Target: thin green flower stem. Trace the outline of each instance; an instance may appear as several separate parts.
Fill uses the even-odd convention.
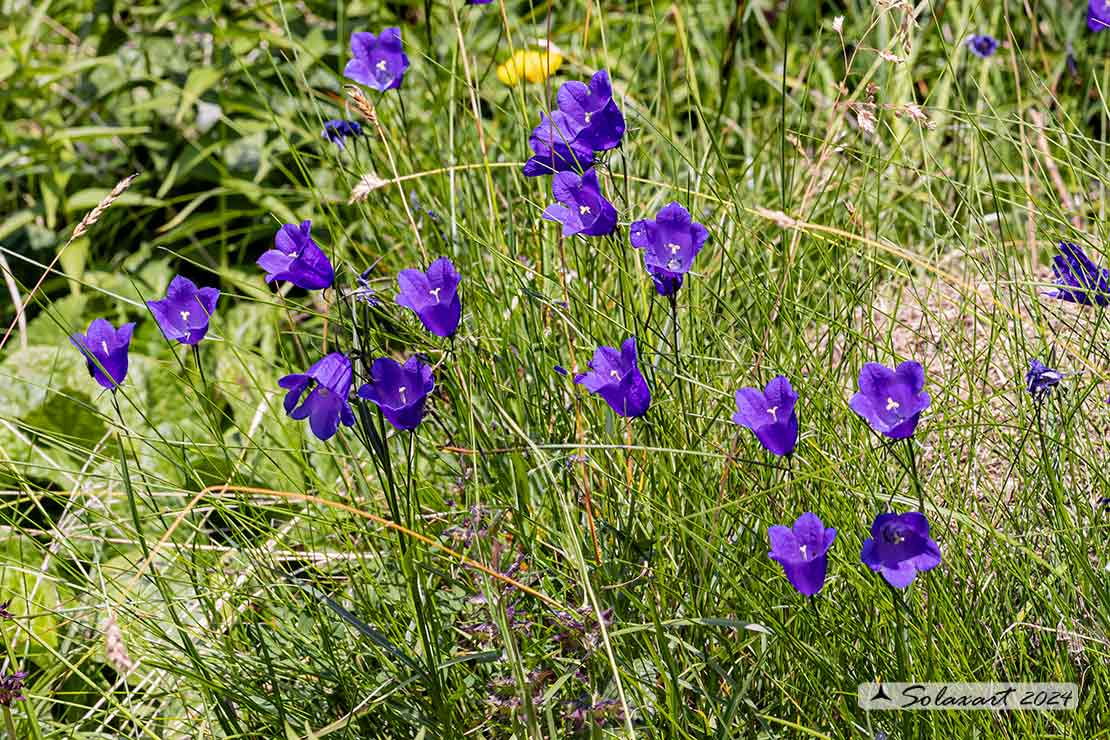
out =
[[[12,740],[17,740],[18,736],[11,711],[9,706],[3,706],[4,719],[8,735]]]

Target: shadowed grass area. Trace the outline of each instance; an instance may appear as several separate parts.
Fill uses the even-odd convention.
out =
[[[0,171],[0,270],[6,278],[0,356],[0,601],[10,599],[2,674],[26,669],[25,698],[7,711],[19,737],[321,737],[1095,738],[1110,725],[1110,578],[1106,545],[1110,317],[1104,309],[1046,298],[1056,243],[1074,242],[1105,267],[1107,40],[1074,4],[878,3],[462,3],[0,3]],[[619,218],[611,237],[566,237],[540,214],[553,202],[550,177],[522,177],[530,132],[555,106],[559,85],[607,68],[628,127],[620,146],[601,155],[595,171]],[[375,357],[422,357],[436,373],[424,421],[414,433],[395,431],[373,404],[350,397],[357,423],[323,443],[285,413],[279,380],[332,352],[348,353],[361,386]],[[1076,682],[1080,708],[1061,712],[863,712],[856,702],[857,683],[900,680]],[[881,439],[847,406],[863,364],[920,361],[932,401],[910,442]],[[657,294],[628,230],[676,200],[711,234],[672,303]],[[922,508],[943,559],[900,592],[859,561],[876,514]],[[768,528],[810,511],[838,530],[823,591],[810,600],[796,593],[769,554]],[[774,458],[732,420],[735,392],[783,374],[797,391],[800,438],[792,458]],[[453,340],[437,338],[395,300],[398,272],[448,255],[461,273],[462,321]],[[652,401],[645,417],[627,420],[573,382],[598,348],[634,337]],[[282,224],[305,221],[337,271],[326,292],[266,284],[256,262]],[[222,291],[207,337],[195,352],[165,339],[143,302],[161,298],[175,273]],[[346,90],[350,33],[398,26],[411,64],[399,91]],[[114,396],[95,383],[68,337],[96,317],[137,322],[126,381]],[[506,86],[496,71],[517,50],[537,51],[553,43],[563,62],[550,79]],[[1032,357],[1065,375],[1040,404],[1024,385]],[[342,149],[322,138],[325,121],[343,118],[363,127]],[[1003,42],[991,58],[972,56],[963,41],[984,32]],[[139,175],[90,221],[114,184]]]

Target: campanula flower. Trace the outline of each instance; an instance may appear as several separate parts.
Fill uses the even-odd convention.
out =
[[[267,251],[257,260],[257,264],[267,272],[266,283],[278,280],[285,280],[299,287],[310,290],[326,289],[333,284],[335,275],[333,267],[326,255],[310,236],[311,221],[305,220],[299,226],[295,224],[285,224],[278,231],[275,237],[275,248]]]
[[[570,81],[563,84],[557,95],[558,109],[565,114],[578,143],[595,151],[602,151],[614,148],[620,144],[625,128],[625,120],[613,97],[611,85],[607,70],[600,70],[593,76],[588,85],[578,81]]]
[[[1095,32],[1100,31],[1110,26],[1110,4],[1105,0],[1089,0],[1088,4],[1087,23],[1088,29]]]
[[[989,35],[973,35],[967,39],[966,44],[971,52],[982,58],[986,58],[992,56],[995,52],[999,44],[998,40]]]
[[[905,361],[894,370],[877,363],[867,363],[860,372],[858,380],[859,390],[850,400],[850,407],[876,431],[892,439],[903,439],[913,435],[921,414],[931,404],[931,397],[924,390],[924,371],[921,365],[914,361]]]
[[[498,78],[502,83],[511,87],[517,85],[523,79],[530,83],[542,83],[559,69],[563,61],[563,56],[553,49],[539,50],[517,50],[508,61],[498,66],[496,73]]]
[[[1035,358],[1030,361],[1030,368],[1025,377],[1027,390],[1035,400],[1041,400],[1048,396],[1055,387],[1059,384],[1063,377],[1062,373],[1048,367]]]
[[[91,377],[104,388],[113,391],[124,382],[128,369],[128,352],[135,324],[131,323],[123,324],[117,331],[110,322],[102,318],[97,318],[91,322],[86,333],[75,333],[70,336],[70,341],[85,355],[88,370]]]
[[[358,122],[339,119],[329,120],[324,124],[323,136],[327,140],[335,144],[341,149],[345,149],[345,139],[349,137],[362,136],[363,132],[361,126]]]
[[[1059,246],[1060,254],[1055,257],[1053,266],[1056,288],[1045,291],[1044,295],[1066,301],[1086,305],[1096,305],[1102,307],[1110,306],[1110,270],[1098,267],[1077,244],[1061,242]]]
[[[576,141],[572,128],[566,114],[556,110],[549,117],[541,113],[541,122],[533,131],[529,139],[529,145],[534,154],[524,165],[523,174],[529,177],[546,175],[562,171],[583,171],[593,163],[594,151],[582,142]]]
[[[409,68],[409,59],[403,50],[400,31],[397,27],[387,27],[377,36],[368,32],[356,32],[351,35],[350,43],[352,58],[344,69],[344,76],[378,91],[400,88],[405,71]]]
[[[390,358],[383,357],[375,360],[370,369],[371,381],[358,389],[357,395],[377,405],[387,420],[398,430],[414,430],[423,419],[427,396],[436,387],[432,368],[412,356],[402,366]]]
[[[398,286],[400,291],[396,298],[397,303],[414,311],[427,330],[440,337],[451,337],[456,331],[461,315],[461,301],[458,291],[461,278],[450,259],[442,256],[431,264],[426,273],[416,269],[402,270],[398,275]]]
[[[824,584],[827,568],[827,554],[837,534],[835,528],[826,528],[820,519],[812,513],[806,512],[797,518],[792,528],[779,525],[769,527],[768,534],[771,545],[770,558],[782,566],[791,585],[800,593],[806,596],[812,596],[820,591]]]
[[[467,0],[467,4],[474,5],[478,5],[489,4],[494,0]]]
[[[209,328],[209,322],[215,311],[220,294],[218,289],[210,287],[198,289],[192,281],[179,275],[170,282],[165,299],[155,301],[147,301],[147,305],[166,338],[188,345],[195,345],[204,339]]]
[[[552,181],[552,192],[559,204],[548,206],[543,213],[543,219],[563,224],[562,236],[570,236],[579,233],[590,236],[603,236],[612,233],[616,227],[617,215],[614,206],[602,196],[595,171],[590,169],[580,176],[573,172],[560,172],[555,174]]]
[[[930,529],[926,516],[919,512],[908,512],[903,514],[885,513],[878,515],[871,526],[871,537],[864,542],[861,554],[861,561],[872,570],[880,573],[888,583],[896,588],[906,588],[916,577],[917,573],[930,570],[941,563],[941,554],[937,543],[929,537]]]
[[[576,375],[574,383],[584,385],[590,394],[599,394],[618,415],[626,417],[639,417],[647,412],[651,400],[650,391],[637,363],[637,350],[635,337],[624,340],[620,351],[608,346],[599,346],[589,364],[590,372]]]
[[[362,272],[356,279],[358,288],[349,295],[357,301],[363,302],[370,306],[378,306],[380,302],[375,291],[370,282],[370,274],[373,269],[373,265]]]
[[[777,376],[769,382],[763,392],[751,387],[742,388],[735,393],[737,412],[731,417],[735,423],[751,430],[762,445],[770,452],[778,456],[791,455],[796,445],[798,434],[798,420],[795,408],[798,397],[785,376]]]
[[[690,213],[679,203],[672,202],[659,211],[654,220],[642,220],[634,222],[630,229],[630,241],[633,247],[644,250],[645,265],[651,274],[658,293],[664,296],[671,296],[681,287],[684,276],[690,271],[694,259],[702,248],[709,235],[708,230],[702,225],[692,221]]]
[[[0,705],[7,707],[11,707],[11,703],[26,700],[22,692],[24,687],[23,682],[28,675],[26,671],[19,671],[7,676],[0,674]]]
[[[284,405],[287,415],[296,420],[309,419],[311,431],[318,439],[325,441],[334,436],[340,423],[351,427],[355,421],[348,399],[352,383],[352,366],[348,357],[341,353],[332,353],[319,360],[303,374],[289,374],[278,380],[279,386],[287,390]],[[309,394],[300,402],[307,390]]]

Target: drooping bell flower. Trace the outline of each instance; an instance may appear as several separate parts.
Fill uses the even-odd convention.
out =
[[[1110,27],[1110,4],[1105,0],[1089,0],[1088,4],[1087,23],[1088,29],[1094,32],[1098,32],[1106,28]]]
[[[115,329],[110,322],[102,318],[97,318],[91,322],[86,333],[75,333],[70,336],[70,340],[85,357],[88,370],[91,377],[104,388],[113,391],[124,382],[128,369],[128,354],[135,323],[126,323]]]
[[[548,206],[543,213],[543,219],[563,224],[562,236],[570,236],[580,233],[589,236],[603,236],[612,233],[616,229],[617,214],[615,208],[600,192],[600,187],[595,170],[589,169],[581,177],[573,172],[557,172],[552,180],[552,192],[559,204]]]
[[[266,252],[257,260],[257,264],[266,271],[266,282],[270,283],[279,280],[284,280],[306,290],[317,290],[327,288],[333,284],[335,275],[333,266],[324,252],[311,237],[311,220],[305,220],[299,226],[295,224],[285,224],[278,231],[275,237],[274,248]]]
[[[371,367],[371,382],[362,385],[357,392],[358,396],[377,405],[387,420],[397,429],[406,431],[415,429],[421,422],[424,416],[427,397],[436,386],[432,369],[415,357],[410,357],[403,366],[390,358],[383,357],[375,360]]]
[[[1027,390],[1037,402],[1047,397],[1063,378],[1062,374],[1058,371],[1048,367],[1037,359],[1031,359],[1030,368],[1025,377]]]
[[[770,558],[781,565],[791,585],[800,593],[806,596],[813,596],[821,590],[824,584],[827,568],[827,554],[837,534],[836,529],[825,527],[820,518],[807,511],[797,518],[792,528],[776,525],[769,528],[768,533],[771,545]]]
[[[1062,241],[1059,245],[1060,254],[1054,258],[1053,268],[1057,287],[1044,291],[1044,295],[1066,301],[1086,305],[1095,305],[1102,307],[1110,306],[1110,269],[1100,268],[1092,261],[1078,245]]]
[[[764,391],[748,387],[739,389],[735,395],[737,411],[731,418],[734,422],[751,430],[764,448],[778,456],[791,455],[795,448],[798,435],[798,420],[795,408],[798,397],[785,376],[777,376],[768,383]]]
[[[382,30],[379,35],[367,32],[356,32],[351,34],[350,45],[352,58],[347,64],[344,70],[344,76],[378,91],[400,88],[405,72],[409,66],[409,60],[403,49],[400,31],[398,27],[389,27]]]
[[[455,334],[461,315],[461,301],[458,291],[461,278],[450,259],[442,256],[431,264],[426,273],[416,269],[402,270],[398,275],[399,293],[395,299],[398,304],[414,311],[427,330],[438,336],[449,337]]]
[[[653,279],[657,292],[664,296],[671,296],[681,287],[684,277],[691,269],[694,259],[701,250],[709,235],[708,230],[701,224],[692,221],[690,213],[679,203],[672,202],[659,211],[654,220],[642,220],[634,222],[630,229],[630,241],[633,247],[643,250],[645,264]]]
[[[348,401],[353,375],[351,362],[347,356],[341,353],[332,353],[319,360],[303,374],[290,374],[279,379],[279,386],[288,391],[284,401],[284,408],[287,415],[296,420],[309,419],[311,431],[320,441],[326,441],[335,435],[340,423],[349,427],[356,422]],[[307,390],[309,394],[301,400]]]
[[[877,363],[866,363],[860,372],[858,380],[859,391],[850,400],[850,407],[876,431],[892,439],[904,439],[913,435],[921,414],[931,404],[931,397],[924,390],[924,371],[921,365],[914,361],[905,361],[894,370]]]
[[[167,339],[188,345],[196,345],[205,338],[209,328],[209,322],[215,311],[220,294],[218,289],[210,287],[198,288],[190,279],[178,275],[170,282],[165,299],[146,302],[158,325]]]
[[[328,141],[337,145],[340,150],[345,149],[345,140],[349,137],[353,137],[362,136],[363,132],[361,126],[358,122],[340,119],[327,120],[324,125],[323,136]]]
[[[651,399],[650,391],[638,365],[636,341],[633,337],[624,341],[620,351],[608,346],[599,346],[589,364],[590,372],[576,375],[574,383],[583,385],[590,393],[600,395],[618,415],[626,417],[640,417],[648,411]]]
[[[879,572],[891,586],[901,589],[908,587],[916,577],[917,573],[930,570],[941,563],[941,554],[937,543],[930,538],[930,528],[926,518],[921,512],[908,512],[903,514],[885,513],[878,515],[871,526],[871,537],[864,542],[860,560],[873,571]]]
[[[588,85],[578,81],[570,81],[563,84],[557,95],[558,108],[566,117],[578,143],[595,151],[603,151],[614,148],[620,144],[625,130],[625,120],[614,99],[608,72],[603,69],[594,74]]]
[[[529,139],[529,145],[534,154],[523,166],[523,175],[530,177],[548,175],[563,171],[572,171],[581,172],[593,165],[594,151],[583,142],[576,141],[574,132],[566,115],[557,109],[549,116],[542,114],[540,123],[533,131]]]

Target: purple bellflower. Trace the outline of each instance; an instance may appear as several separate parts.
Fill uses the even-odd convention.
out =
[[[494,0],[467,0],[467,4],[472,5],[480,5],[489,4]]]
[[[409,60],[403,50],[400,31],[397,27],[389,27],[382,30],[378,36],[368,32],[356,32],[351,35],[350,43],[352,58],[344,69],[344,76],[378,91],[400,88],[405,72],[409,66]]]
[[[309,418],[311,431],[318,439],[325,441],[334,436],[340,423],[351,427],[355,421],[348,399],[352,383],[352,366],[348,357],[341,353],[332,353],[313,364],[306,373],[286,375],[279,380],[279,386],[287,390],[284,405],[287,415],[296,420]],[[301,403],[302,396],[311,388],[308,394]]]
[[[1053,266],[1056,288],[1045,291],[1044,295],[1066,301],[1086,305],[1095,305],[1102,307],[1110,306],[1110,270],[1098,267],[1077,244],[1061,242],[1059,246],[1060,254],[1055,257]]]
[[[619,145],[625,130],[625,120],[613,97],[611,85],[607,70],[599,70],[587,84],[577,81],[563,83],[557,95],[558,108],[566,117],[574,134],[575,142],[596,152],[611,149]]]
[[[529,145],[534,154],[523,166],[523,175],[530,177],[545,175],[563,171],[581,171],[591,166],[594,158],[594,152],[588,145],[575,139],[573,125],[565,113],[556,109],[549,117],[541,113],[541,122],[533,131],[529,139]]]
[[[590,372],[576,375],[574,383],[584,385],[590,393],[600,395],[618,415],[626,417],[639,417],[647,412],[651,400],[650,391],[637,363],[637,350],[635,337],[624,340],[620,351],[608,346],[599,346],[589,364]]]
[[[865,540],[861,553],[861,561],[873,571],[879,572],[890,585],[898,589],[906,588],[915,578],[918,572],[929,571],[941,563],[941,554],[937,543],[929,537],[930,529],[926,516],[919,512],[908,512],[903,514],[884,513],[877,516],[871,527],[871,538]]]
[[[751,387],[742,388],[735,393],[737,412],[731,417],[735,423],[751,430],[765,449],[778,456],[791,455],[795,449],[799,427],[795,407],[798,397],[785,376],[777,376],[769,382],[763,392]]]
[[[192,281],[179,275],[170,282],[165,299],[155,301],[147,301],[147,305],[166,338],[187,345],[196,345],[205,338],[209,327],[209,322],[215,311],[220,294],[218,289],[210,287],[198,289]]]
[[[377,405],[387,420],[398,430],[414,430],[423,420],[427,396],[436,387],[432,368],[412,356],[402,366],[390,358],[383,357],[375,360],[370,368],[371,382],[363,385],[358,390],[357,395]]]
[[[850,400],[850,407],[876,431],[892,439],[904,439],[913,435],[921,414],[931,404],[931,397],[924,390],[924,370],[918,362],[906,361],[893,370],[878,363],[866,363],[860,372],[858,380],[859,390]]]
[[[986,58],[992,56],[995,52],[999,44],[998,40],[989,35],[984,34],[982,35],[974,35],[967,39],[966,44],[971,52],[982,58]]]
[[[824,584],[827,568],[827,554],[837,534],[835,528],[826,528],[820,519],[812,513],[806,512],[797,518],[792,528],[776,525],[769,528],[768,533],[771,545],[770,558],[782,566],[791,585],[800,593],[806,596],[812,596],[819,592]]]
[[[651,274],[657,291],[660,295],[671,296],[682,286],[684,276],[690,271],[694,259],[702,248],[709,235],[708,230],[702,225],[692,221],[690,213],[677,202],[672,202],[660,210],[654,220],[642,220],[634,222],[630,229],[630,241],[633,247],[644,250],[645,265]]]
[[[1027,390],[1035,400],[1042,400],[1049,395],[1054,388],[1059,384],[1063,377],[1062,373],[1048,367],[1035,358],[1030,361],[1030,368],[1025,377]]]
[[[257,264],[266,271],[266,282],[270,283],[279,280],[285,280],[301,288],[312,290],[328,288],[333,284],[335,275],[333,267],[326,255],[310,236],[311,221],[305,220],[300,225],[286,224],[279,229],[275,237],[274,248],[266,252],[258,259]]]
[[[7,676],[0,675],[0,706],[9,707],[13,704],[11,703],[25,700],[23,693],[24,685],[24,681],[28,675],[26,671],[19,671]]]
[[[1104,0],[1089,0],[1088,4],[1087,23],[1088,29],[1094,32],[1097,32],[1110,27],[1110,5]]]
[[[402,270],[398,275],[399,293],[396,298],[397,303],[415,312],[427,330],[440,337],[454,336],[461,316],[461,301],[458,291],[461,278],[450,259],[442,256],[431,264],[426,273],[416,269]]]
[[[560,172],[555,174],[552,181],[552,192],[559,204],[548,206],[543,213],[543,219],[563,224],[562,236],[570,236],[580,233],[589,236],[604,236],[612,233],[616,229],[617,214],[613,205],[602,196],[596,174],[592,168],[580,176],[573,172]]]
[[[70,336],[70,341],[85,355],[88,371],[91,377],[104,388],[113,391],[124,382],[128,369],[128,354],[135,323],[122,324],[117,331],[110,322],[102,318],[97,318],[91,322],[86,333],[75,333]]]
[[[345,138],[350,137],[363,136],[362,126],[358,122],[339,119],[325,121],[323,135],[326,140],[337,145],[340,150],[345,149]]]

